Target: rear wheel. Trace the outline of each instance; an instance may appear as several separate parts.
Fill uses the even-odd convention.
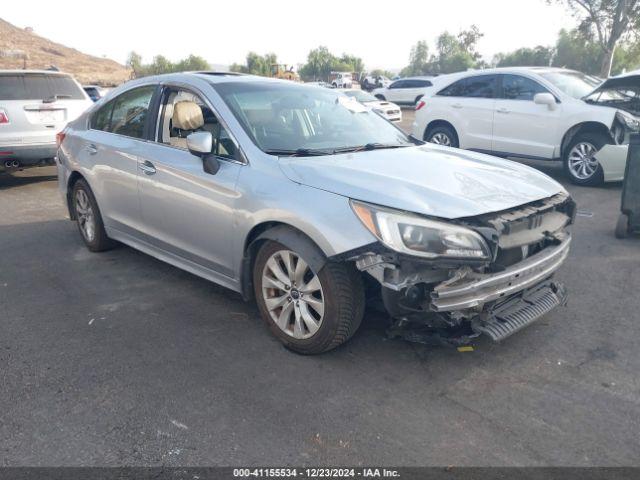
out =
[[[604,180],[604,176],[602,168],[595,156],[602,147],[608,143],[607,137],[600,133],[583,133],[575,136],[567,147],[564,156],[563,161],[565,172],[572,183],[579,185],[592,186],[601,184]]]
[[[441,125],[439,126],[433,127],[428,130],[425,136],[425,141],[436,144],[446,146],[458,148],[459,144],[457,136],[455,132],[452,128],[445,125]]]
[[[383,96],[385,95],[377,94],[375,96],[378,100],[383,101],[384,101],[387,99]]]
[[[253,276],[255,295],[260,312],[273,334],[288,348],[302,354],[317,354],[333,349],[346,341],[355,333],[361,322],[364,309],[364,292],[361,278],[351,265],[329,262],[318,272],[314,271],[301,254],[277,242],[267,241],[259,250],[254,266]]]
[[[85,244],[90,251],[97,252],[107,250],[115,246],[115,242],[107,236],[102,219],[101,214],[94,196],[89,186],[85,180],[80,179],[73,185],[72,196],[72,206],[76,220],[77,225]]]

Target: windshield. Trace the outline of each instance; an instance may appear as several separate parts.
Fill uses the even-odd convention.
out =
[[[600,83],[596,78],[577,72],[548,72],[539,74],[559,89],[566,94],[576,99],[580,99],[594,90]]]
[[[365,91],[359,90],[348,90],[348,91],[341,92],[348,96],[354,98],[358,101],[363,103],[368,102],[376,102],[379,100],[373,96]]]
[[[354,99],[328,89],[280,82],[228,82],[214,85],[216,89],[256,145],[265,152],[280,155],[332,154],[340,151],[407,146],[414,144],[402,131]]]

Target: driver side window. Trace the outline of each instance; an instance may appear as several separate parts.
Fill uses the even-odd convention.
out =
[[[157,140],[161,143],[177,148],[187,150],[187,138],[191,133],[207,131],[211,133],[213,138],[212,154],[230,160],[236,159],[237,150],[234,142],[219,121],[215,114],[199,96],[185,89],[171,89],[164,92],[162,105],[161,118]]]

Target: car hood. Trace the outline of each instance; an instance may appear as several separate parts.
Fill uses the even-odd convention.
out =
[[[583,98],[584,101],[589,97],[599,92],[613,88],[624,88],[636,91],[640,90],[640,70],[636,70],[615,77],[611,77],[602,83],[590,93]],[[636,116],[640,116],[640,103],[636,97],[627,101],[610,101],[588,102],[588,104],[603,107],[608,107],[623,110]]]
[[[465,217],[503,210],[548,197],[565,190],[560,184],[535,169],[513,162],[486,155],[428,144],[421,146],[379,150],[315,157],[280,157],[280,165],[283,172],[291,181],[355,199],[402,210],[449,219]]]
[[[363,104],[369,107],[376,108],[374,107],[379,107],[394,108],[399,109],[400,107],[396,104],[391,102],[385,101],[369,101],[367,102],[363,102]]]

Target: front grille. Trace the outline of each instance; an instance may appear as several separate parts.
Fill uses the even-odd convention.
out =
[[[500,341],[506,338],[529,325],[550,311],[566,302],[566,292],[562,284],[550,283],[539,287],[533,291],[526,293],[523,297],[508,303],[493,311],[490,319],[474,329],[479,332],[485,334],[495,341]]]

